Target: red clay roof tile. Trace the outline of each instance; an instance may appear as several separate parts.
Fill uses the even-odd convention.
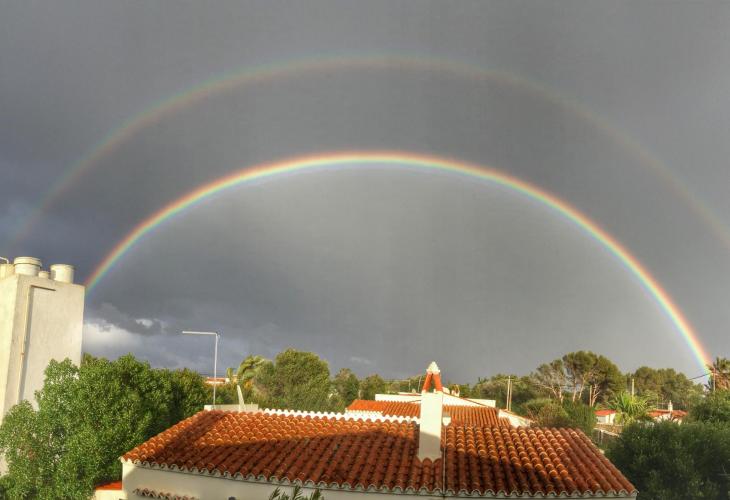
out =
[[[339,418],[211,411],[203,411],[176,425],[125,454],[122,458],[144,466],[153,465],[175,467],[192,472],[219,472],[225,476],[261,479],[273,482],[290,481],[308,481],[334,487],[414,490],[449,491],[455,494],[562,494],[633,494],[636,490],[599,451],[582,432],[570,429],[518,428],[503,426],[451,424],[443,427],[442,446],[446,466],[442,470],[442,459],[421,461],[417,458],[418,442],[418,425],[414,422],[351,420]]]
[[[462,424],[471,425],[491,426],[510,425],[509,419],[499,417],[499,412],[495,407],[482,406],[444,405],[444,412],[449,414],[452,424],[458,425]],[[405,416],[420,417],[420,402],[404,402],[361,400],[354,400],[352,404],[346,410],[350,412],[369,412],[378,413],[387,416]]]

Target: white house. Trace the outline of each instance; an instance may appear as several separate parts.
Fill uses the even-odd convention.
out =
[[[610,409],[599,409],[595,410],[596,420],[597,423],[602,424],[614,425],[616,415],[617,411]]]
[[[637,491],[580,430],[514,427],[497,417],[495,425],[457,423],[458,418],[445,423],[444,400],[439,373],[432,371],[433,393],[427,385],[421,395],[418,416],[323,414],[282,410],[247,412],[211,410],[199,412],[121,456],[123,474],[121,489],[97,490],[97,498],[265,499],[277,486],[290,493],[292,485],[302,485],[305,494],[320,488],[326,500],[390,500],[396,495],[433,499],[473,496],[488,498],[557,496],[575,498],[636,498]],[[469,418],[485,410],[468,408],[461,418]]]

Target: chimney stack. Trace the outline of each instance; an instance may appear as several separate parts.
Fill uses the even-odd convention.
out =
[[[670,400],[667,406],[667,408],[670,414],[670,417],[673,410],[673,405],[671,401],[672,400]]]
[[[441,449],[441,437],[443,413],[443,389],[440,376],[440,371],[435,362],[432,362],[427,369],[427,373],[422,390],[421,399],[419,434],[419,443],[418,456],[419,460],[423,460],[427,458],[434,460],[442,456]],[[429,392],[431,383],[433,383],[434,388],[434,392]]]

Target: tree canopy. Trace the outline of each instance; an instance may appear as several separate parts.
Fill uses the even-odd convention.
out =
[[[360,382],[355,374],[349,368],[342,368],[336,375],[333,382],[335,390],[336,390],[342,402],[343,407],[347,407],[358,397],[360,389]]]
[[[699,423],[688,423],[680,425],[673,422],[664,422],[649,425],[639,423],[627,426],[616,440],[608,445],[607,456],[637,488],[640,500],[679,500],[710,499],[727,500],[730,483],[727,468],[730,463],[730,426],[726,425]]]
[[[96,484],[121,478],[121,466],[117,458],[135,446],[202,408],[207,391],[202,377],[189,371],[156,370],[128,355],[113,361],[85,356],[79,368],[68,360],[61,362],[52,361],[45,371],[44,387],[36,393],[37,411],[27,400],[15,406],[6,414],[0,429],[0,448],[8,462],[8,474],[4,480],[8,495],[13,498],[70,499],[88,499]]]
[[[278,354],[273,362],[267,362],[261,366],[259,374],[256,379],[256,383],[260,390],[262,403],[271,408],[281,408],[318,411],[328,411],[333,409],[337,402],[332,399],[332,390],[328,363],[314,353],[295,350],[290,348]]]
[[[360,388],[360,399],[367,399],[371,400],[375,398],[375,394],[387,392],[387,384],[383,378],[376,374],[368,376],[361,381]]]
[[[627,376],[634,379],[636,394],[644,397],[655,406],[663,405],[671,401],[676,409],[687,409],[696,398],[702,394],[703,389],[701,384],[694,383],[682,373],[677,372],[671,368],[656,369],[643,366]]]

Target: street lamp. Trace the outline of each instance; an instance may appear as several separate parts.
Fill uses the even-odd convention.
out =
[[[220,335],[216,332],[187,331],[182,331],[182,334],[191,335],[211,335],[215,336],[214,358],[213,389],[213,409],[215,409],[216,401],[217,370],[217,363],[218,341]]]

